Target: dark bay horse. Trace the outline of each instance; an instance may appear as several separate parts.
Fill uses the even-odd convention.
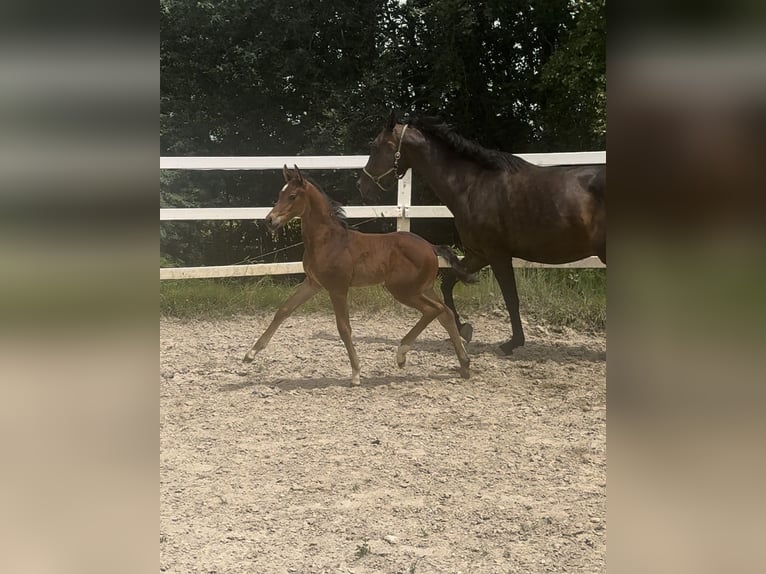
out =
[[[507,354],[524,343],[512,257],[548,264],[565,263],[596,255],[606,264],[606,166],[561,166],[539,167],[511,154],[485,148],[460,136],[447,125],[435,118],[411,118],[400,120],[392,113],[386,125],[371,144],[370,156],[359,182],[360,191],[364,199],[378,199],[380,192],[389,190],[409,168],[424,178],[432,190],[451,211],[466,254],[462,261],[464,272],[473,273],[490,264],[499,284],[511,319],[512,337],[500,347]],[[452,292],[456,281],[454,273],[446,271],[442,283],[443,300],[454,313],[461,336],[470,342],[473,329],[469,323],[462,324],[455,308]]]
[[[257,353],[264,349],[281,323],[298,307],[323,288],[328,291],[334,309],[338,331],[346,347],[352,368],[352,385],[360,385],[360,364],[352,342],[347,301],[348,288],[383,284],[396,300],[420,311],[422,316],[413,328],[402,339],[396,354],[397,365],[402,368],[406,362],[406,354],[418,336],[431,321],[437,318],[449,334],[459,360],[461,377],[469,378],[469,361],[452,312],[439,299],[433,288],[438,271],[438,254],[450,262],[461,280],[470,281],[471,277],[464,273],[455,253],[446,246],[435,246],[415,234],[404,232],[377,234],[362,233],[348,228],[342,207],[327,196],[314,184],[302,175],[296,165],[293,171],[284,166],[283,171],[285,182],[276,204],[265,219],[270,231],[276,231],[297,216],[301,219],[301,232],[305,248],[303,263],[306,278],[297,289],[279,308],[270,325],[244,357],[244,362],[251,362]]]

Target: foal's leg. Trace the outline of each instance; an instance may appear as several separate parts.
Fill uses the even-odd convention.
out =
[[[500,345],[501,350],[506,354],[511,354],[513,349],[524,345],[525,339],[519,311],[519,301],[512,259],[510,257],[506,260],[498,261],[491,263],[491,266],[502,292],[510,317],[512,329],[512,338],[508,341]]]
[[[279,307],[270,325],[248,352],[243,359],[244,362],[252,362],[256,354],[265,348],[281,323],[294,312],[294,310],[322,289],[320,286],[311,282],[307,277],[298,287],[294,293]]]
[[[392,293],[397,300],[406,305],[420,311],[423,315],[407,334],[403,337],[397,350],[396,357],[397,365],[401,368],[405,366],[407,353],[416,339],[429,323],[431,323],[442,311],[436,303],[425,296],[421,294],[406,296]]]
[[[456,327],[454,317],[449,309],[440,302],[432,288],[424,294],[412,295],[406,295],[391,291],[395,298],[404,304],[419,310],[423,315],[416,324],[404,337],[401,341],[396,354],[397,365],[401,368],[406,364],[406,355],[416,339],[429,323],[438,317],[449,333],[456,350],[460,363],[460,372],[462,377],[466,378],[470,376],[468,371],[469,361]]]
[[[445,305],[450,309],[454,316],[455,321],[460,334],[466,342],[470,342],[472,338],[473,328],[470,323],[461,323],[458,311],[456,309],[453,296],[453,289],[458,280],[457,276],[453,269],[449,268],[442,271],[442,275],[441,290]],[[461,263],[468,273],[475,273],[487,265],[487,262],[469,252],[463,259]]]
[[[336,323],[340,336],[346,347],[351,365],[352,369],[352,373],[351,386],[360,385],[360,366],[358,357],[352,342],[347,300],[348,290],[340,292],[336,292],[330,291],[330,296],[336,318]]]

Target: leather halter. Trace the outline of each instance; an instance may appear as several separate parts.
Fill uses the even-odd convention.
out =
[[[380,180],[387,176],[393,171],[397,179],[404,177],[405,173],[399,174],[398,167],[398,163],[401,156],[401,149],[405,134],[408,124],[404,124],[399,141],[397,150],[394,156],[394,166],[382,174],[377,176],[374,176],[367,171],[366,167],[362,168],[363,173],[371,179],[381,191],[388,191],[388,189],[380,184]]]

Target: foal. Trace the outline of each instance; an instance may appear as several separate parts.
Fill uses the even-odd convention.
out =
[[[348,288],[383,284],[396,300],[420,311],[422,316],[413,328],[402,339],[396,354],[397,365],[402,368],[406,362],[406,354],[417,337],[430,322],[437,319],[448,332],[460,364],[460,373],[463,378],[469,378],[469,360],[459,334],[452,311],[440,301],[434,290],[438,267],[437,255],[445,257],[462,281],[468,282],[472,278],[463,271],[455,254],[447,246],[434,246],[419,236],[408,232],[398,232],[382,234],[367,234],[348,229],[342,207],[333,201],[300,173],[299,169],[289,170],[285,164],[283,171],[285,184],[274,207],[265,219],[270,231],[275,231],[297,217],[301,217],[302,237],[305,247],[303,262],[306,278],[297,289],[279,308],[270,325],[244,357],[244,362],[251,362],[257,353],[265,348],[278,327],[293,311],[323,288],[328,291],[334,309],[338,331],[347,349],[352,369],[352,385],[360,385],[360,364],[352,341],[347,302]]]

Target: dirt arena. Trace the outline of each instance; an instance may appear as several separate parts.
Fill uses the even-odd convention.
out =
[[[270,315],[214,321],[161,320],[161,477],[160,570],[179,573],[465,573],[605,573],[606,448],[605,337],[526,323],[527,344],[511,357],[500,356],[496,347],[509,336],[508,316],[498,311],[473,318],[475,340],[466,347],[472,360],[470,380],[460,379],[454,350],[436,321],[423,332],[402,370],[395,365],[395,346],[415,321],[415,314],[352,315],[351,322],[362,368],[362,387],[349,388],[350,367],[332,315],[317,314],[292,317],[278,330],[269,347],[250,365],[240,360],[271,319]]]

